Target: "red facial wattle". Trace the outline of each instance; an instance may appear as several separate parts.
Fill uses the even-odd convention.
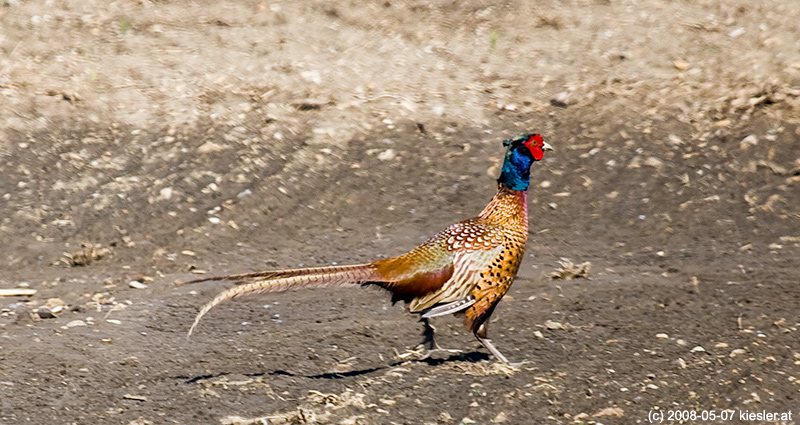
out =
[[[537,134],[532,136],[526,141],[522,143],[529,148],[534,160],[538,161],[542,159],[544,155],[543,148],[543,139],[541,135]]]

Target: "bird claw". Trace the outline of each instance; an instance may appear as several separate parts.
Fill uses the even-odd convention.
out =
[[[429,357],[430,354],[437,352],[442,352],[450,354],[460,354],[464,352],[463,350],[455,349],[448,349],[440,347],[439,345],[434,343],[434,346],[426,348],[425,344],[421,344],[416,348],[420,349],[427,350],[427,352],[424,357]]]
[[[426,344],[420,344],[414,351],[410,351],[408,355],[414,354],[419,360],[423,360],[431,358],[433,354],[440,353],[444,353],[451,356],[454,355],[459,355],[463,354],[464,350],[452,349],[448,349],[440,347],[436,345],[430,348],[426,347]]]

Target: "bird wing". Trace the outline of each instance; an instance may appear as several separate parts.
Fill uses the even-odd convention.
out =
[[[433,308],[438,305],[464,300],[472,291],[477,283],[485,277],[483,272],[488,269],[492,262],[503,250],[503,230],[501,226],[482,222],[474,219],[453,224],[442,235],[448,252],[453,253],[453,273],[446,282],[438,289],[413,299],[409,306],[411,312],[418,312]],[[465,308],[470,306],[465,304]]]

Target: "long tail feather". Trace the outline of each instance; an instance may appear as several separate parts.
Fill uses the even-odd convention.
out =
[[[320,268],[299,268],[295,269],[289,269],[274,271],[263,271],[240,274],[220,276],[205,277],[180,283],[181,286],[191,284],[212,281],[219,281],[223,280],[230,281],[239,281],[243,283],[248,279],[259,278],[262,280],[272,279],[311,274]]]
[[[204,315],[221,303],[235,297],[270,292],[281,292],[294,288],[323,288],[353,286],[359,286],[365,283],[378,281],[379,277],[371,264],[361,264],[363,265],[323,267],[300,269],[294,269],[272,272],[262,272],[218,277],[198,280],[198,281],[255,279],[244,284],[230,288],[220,293],[211,301],[206,304],[201,308],[187,334],[188,339]]]

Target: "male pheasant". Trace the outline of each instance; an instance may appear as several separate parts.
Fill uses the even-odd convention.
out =
[[[203,316],[220,303],[238,296],[268,292],[281,292],[293,288],[310,288],[376,285],[390,291],[393,302],[402,301],[408,303],[410,311],[421,315],[426,328],[426,339],[433,347],[433,329],[428,322],[429,318],[449,314],[462,314],[466,317],[465,324],[491,353],[503,362],[509,363],[487,337],[487,323],[495,307],[510,287],[520,266],[528,233],[527,195],[531,165],[544,157],[544,151],[552,149],[538,134],[520,136],[503,142],[506,152],[495,196],[478,216],[452,225],[412,250],[399,256],[358,265],[305,268],[251,273],[200,279],[192,282],[212,280],[237,280],[245,283],[223,291],[199,310],[187,336],[191,334]]]

